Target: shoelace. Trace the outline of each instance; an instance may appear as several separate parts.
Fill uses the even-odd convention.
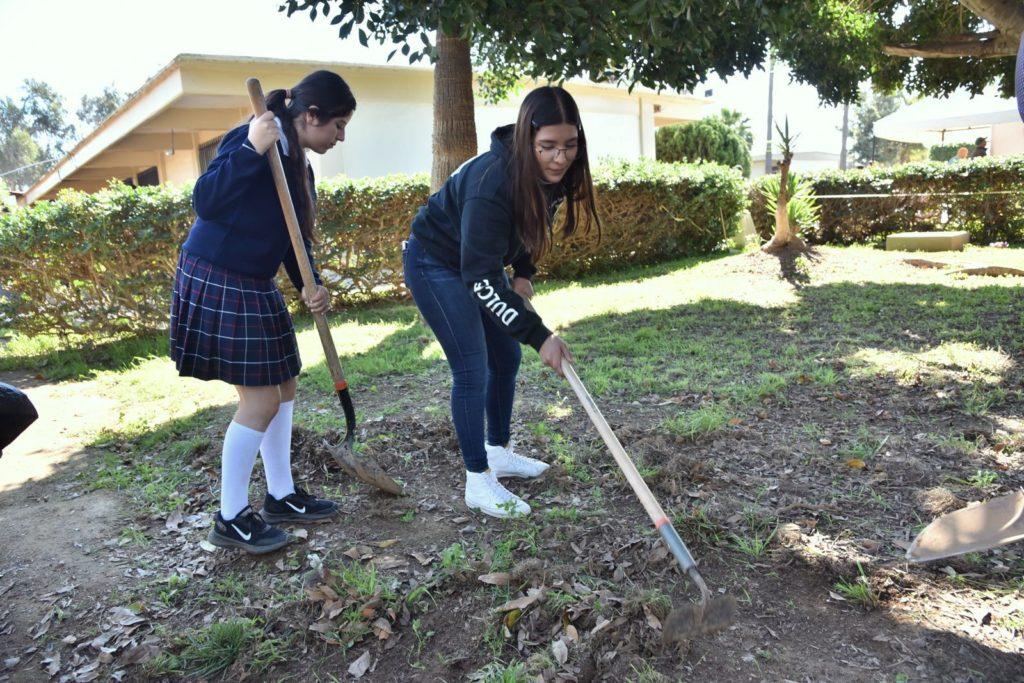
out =
[[[488,487],[492,494],[502,502],[506,502],[517,499],[517,497],[509,491],[495,478],[492,472],[486,479]]]
[[[532,465],[529,458],[520,455],[514,451],[514,445],[511,441],[506,449],[507,456],[510,464],[514,466],[529,467]]]
[[[249,528],[250,531],[258,533],[263,531],[269,526],[264,521],[250,506],[246,506],[232,521],[240,521]]]

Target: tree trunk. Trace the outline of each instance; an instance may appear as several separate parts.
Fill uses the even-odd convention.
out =
[[[477,153],[472,74],[468,41],[455,35],[449,35],[439,29],[437,33],[437,58],[434,73],[433,132],[433,157],[431,179],[431,193],[436,192],[459,165]]]
[[[785,150],[780,165],[780,187],[775,214],[775,231],[771,240],[762,247],[763,252],[771,253],[790,246],[796,249],[806,250],[807,246],[800,238],[796,237],[788,218],[788,178],[792,157],[792,151]]]

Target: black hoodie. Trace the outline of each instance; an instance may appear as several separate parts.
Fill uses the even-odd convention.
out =
[[[524,300],[506,284],[504,267],[511,264],[515,277],[531,278],[537,271],[515,228],[509,167],[511,154],[509,149],[513,125],[497,128],[492,134],[490,150],[463,163],[419,211],[412,225],[412,233],[430,255],[461,274],[463,281],[473,294],[473,298],[495,322],[517,340],[538,350],[551,333],[538,315],[527,307]],[[545,186],[549,204],[549,219],[565,196],[561,185]]]

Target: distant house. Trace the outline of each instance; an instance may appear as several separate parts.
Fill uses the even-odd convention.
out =
[[[62,187],[91,191],[101,189],[112,177],[137,185],[186,182],[196,179],[208,165],[224,132],[248,118],[250,109],[243,81],[250,76],[260,77],[265,90],[294,85],[305,73],[322,68],[336,71],[348,81],[358,100],[357,113],[349,127],[346,141],[323,156],[310,155],[318,179],[342,173],[354,178],[430,171],[431,159],[433,69],[427,68],[182,54],[146,82],[129,100],[70,151],[54,168],[23,194],[22,204],[53,197]],[[630,92],[623,87],[573,80],[564,86],[575,96],[583,113],[592,159],[607,156],[631,158],[655,156],[655,127],[696,120],[710,100],[678,93],[660,93],[639,87]],[[479,150],[486,150],[492,128],[514,121],[523,90],[497,105],[476,104],[476,118]]]
[[[790,168],[792,172],[807,173],[828,169],[839,169],[840,154],[820,151],[798,151],[794,153]],[[751,166],[751,177],[753,178],[765,175],[765,155],[763,152],[752,157]],[[777,174],[781,160],[781,153],[772,153],[772,172]]]

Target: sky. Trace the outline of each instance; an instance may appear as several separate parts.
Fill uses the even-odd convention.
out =
[[[47,82],[63,96],[69,113],[75,112],[83,94],[97,95],[109,84],[124,92],[134,91],[180,53],[231,55],[385,64],[391,46],[362,47],[355,39],[339,40],[335,28],[321,18],[316,23],[298,14],[290,18],[277,11],[280,0],[44,0],[0,0],[0,97],[18,97],[20,85],[27,77]],[[781,123],[788,114],[791,130],[799,133],[796,150],[840,152],[842,109],[820,107],[814,88],[791,84],[783,66],[775,71],[774,118]],[[755,133],[754,154],[763,153],[766,129],[768,77],[764,70],[752,72],[750,79],[734,78],[724,83],[716,77],[693,91],[700,96],[710,87],[715,110],[724,107],[745,112]],[[407,64],[402,55],[396,55],[393,64]]]

